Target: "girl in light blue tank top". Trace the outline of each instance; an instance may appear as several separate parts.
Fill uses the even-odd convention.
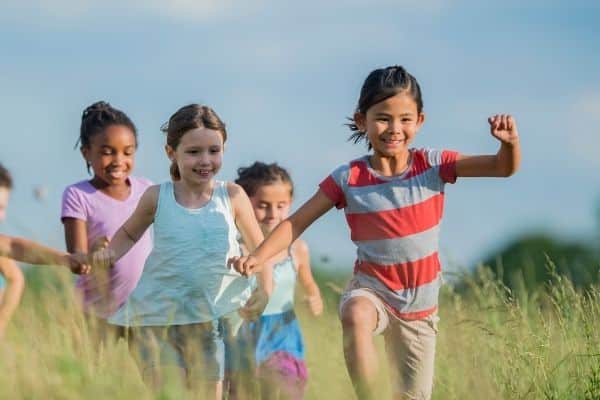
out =
[[[285,252],[275,257],[273,268],[274,289],[267,306],[259,320],[244,323],[242,336],[253,346],[254,359],[260,383],[261,399],[276,399],[278,392],[283,399],[303,399],[308,376],[305,360],[304,343],[299,324],[294,311],[294,296],[296,281],[299,280],[306,293],[305,299],[313,315],[320,315],[323,306],[320,292],[311,274],[307,245],[299,239]],[[239,169],[237,183],[241,185],[249,196],[253,206],[255,215],[265,236],[280,222],[287,217],[293,194],[293,187],[291,179],[287,171],[276,164],[267,164],[256,162],[252,166]]]
[[[172,181],[160,184],[156,210],[153,223],[154,239],[153,249],[146,262],[138,285],[129,297],[127,303],[110,318],[110,322],[120,325],[135,326],[180,325],[211,321],[242,307],[251,295],[250,281],[235,271],[227,267],[227,259],[240,254],[239,246],[236,237],[237,232],[229,199],[226,182],[215,180],[212,196],[204,206],[192,209],[184,207],[176,201]]]
[[[110,319],[110,323],[132,327],[132,337],[137,349],[137,358],[144,379],[157,386],[162,382],[160,365],[173,363],[182,368],[191,389],[203,390],[204,398],[220,399],[222,395],[222,380],[226,369],[235,369],[238,358],[236,336],[243,317],[251,319],[259,316],[266,306],[272,286],[271,267],[266,265],[257,275],[258,287],[252,292],[250,278],[228,267],[228,259],[240,255],[238,235],[253,248],[264,238],[254,217],[248,197],[238,185],[216,180],[215,176],[222,164],[223,146],[227,135],[224,124],[210,107],[193,104],[182,108],[173,115],[164,129],[167,135],[167,153],[171,161],[172,182],[150,187],[142,197],[134,213],[115,235],[107,248],[94,253],[95,267],[113,263],[126,253],[152,223],[154,236],[154,247],[147,259],[139,282],[127,301]]]

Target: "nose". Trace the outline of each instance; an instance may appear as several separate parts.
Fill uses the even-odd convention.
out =
[[[211,156],[208,152],[204,151],[199,153],[199,161],[201,165],[205,166],[211,163]]]
[[[114,165],[119,165],[123,163],[124,157],[122,154],[118,153],[117,153],[112,157],[111,164]]]
[[[266,217],[269,219],[273,219],[275,216],[275,211],[273,207],[267,207],[266,212]]]
[[[395,134],[400,134],[402,131],[401,126],[401,122],[395,119],[391,121],[389,127],[390,133]]]

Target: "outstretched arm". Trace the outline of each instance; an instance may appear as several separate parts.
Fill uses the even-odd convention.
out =
[[[516,122],[512,116],[504,114],[491,116],[488,119],[491,134],[502,143],[496,155],[482,155],[472,156],[460,155],[456,162],[456,175],[462,177],[507,177],[512,175],[518,170],[520,162],[520,149],[519,136]]]
[[[159,186],[150,186],[142,196],[134,212],[130,217],[114,235],[107,248],[103,248],[100,244],[101,249],[94,252],[91,257],[94,265],[108,267],[112,265],[130,250],[136,242],[140,239],[147,229],[153,223],[157,205],[159,190]]]
[[[313,277],[310,264],[309,250],[307,244],[299,238],[294,243],[292,247],[297,264],[298,270],[298,279],[305,293],[304,300],[312,314],[316,316],[321,314],[323,310],[323,303],[320,291]]]
[[[15,260],[31,264],[46,265],[60,265],[73,268],[74,258],[67,253],[56,250],[26,239],[0,235],[0,256],[11,258]]]
[[[306,228],[312,224],[317,219],[334,206],[333,202],[329,199],[320,188],[312,198],[305,203],[292,215],[287,219],[283,221],[273,230],[262,244],[247,257],[234,258],[229,261],[234,267],[234,268],[242,273],[246,273],[250,272],[259,265],[263,264],[267,260],[290,246],[292,242],[298,238]]]
[[[14,261],[8,258],[0,257],[0,272],[6,280],[7,285],[2,297],[0,300],[0,340],[4,335],[5,329],[10,319],[17,307],[20,301],[24,286],[24,280],[22,272]]]

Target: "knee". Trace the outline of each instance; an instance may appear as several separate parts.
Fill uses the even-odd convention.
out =
[[[377,312],[375,308],[368,300],[358,299],[356,301],[353,299],[343,306],[341,317],[341,321],[344,330],[356,331],[363,330],[371,332],[375,329],[377,322]]]

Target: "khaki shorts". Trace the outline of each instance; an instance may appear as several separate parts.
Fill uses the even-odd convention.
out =
[[[433,385],[435,349],[438,329],[437,324],[439,319],[437,313],[420,320],[403,320],[390,313],[380,298],[371,290],[354,286],[352,280],[340,300],[339,312],[340,318],[344,307],[351,298],[360,297],[368,299],[374,306],[377,312],[377,323],[373,335],[383,334],[385,342],[386,352],[390,366],[391,380],[394,395],[409,399],[430,399]]]

